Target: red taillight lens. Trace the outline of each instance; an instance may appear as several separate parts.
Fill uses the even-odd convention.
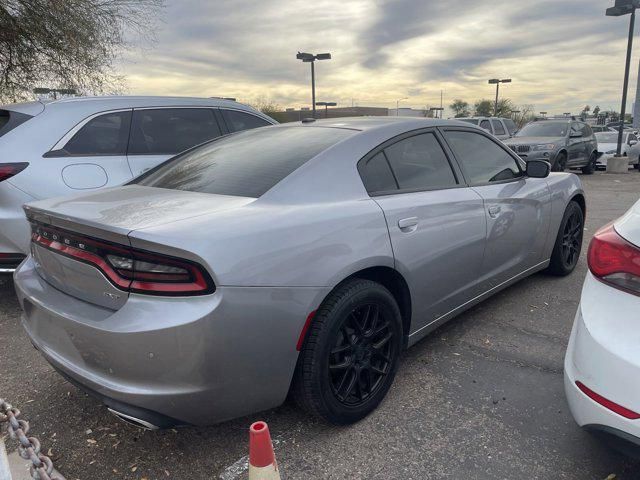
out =
[[[637,413],[610,400],[591,390],[579,381],[576,381],[576,386],[587,396],[599,404],[625,418],[633,420],[640,419],[640,414]]]
[[[216,291],[212,279],[203,267],[190,261],[164,255],[147,252],[121,245],[113,244],[59,229],[33,223],[32,228],[32,241],[36,244],[61,254],[91,265],[98,269],[118,288],[130,292],[161,295],[201,295]]]
[[[30,163],[24,162],[22,163],[12,163],[0,164],[0,182],[12,177],[16,175],[25,169]]]
[[[617,233],[612,225],[608,225],[597,231],[590,243],[588,254],[588,265],[591,272],[598,279],[616,288],[635,294],[640,296],[640,248],[628,242]]]

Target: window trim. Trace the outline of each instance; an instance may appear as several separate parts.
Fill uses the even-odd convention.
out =
[[[130,127],[126,154],[127,156],[136,157],[165,156],[169,155],[171,158],[181,153],[181,152],[171,154],[169,153],[130,153],[129,150],[133,128],[133,116],[137,110],[155,110],[178,109],[207,109],[212,110],[213,119],[217,124],[220,131],[220,135],[194,146],[195,147],[229,134],[228,132],[221,123],[216,112],[221,107],[201,106],[175,106],[173,105],[165,107],[161,106],[143,107],[134,107],[131,117]],[[186,150],[189,150],[194,147],[191,147]]]
[[[378,197],[402,194],[436,191],[467,187],[461,172],[456,163],[452,159],[447,148],[444,140],[436,127],[428,127],[404,132],[391,138],[376,146],[356,162],[357,172],[363,186],[369,197]],[[399,186],[395,173],[392,168],[387,155],[385,149],[405,139],[427,133],[433,134],[440,146],[450,167],[457,185],[426,188],[402,189],[369,192],[362,178],[360,167],[365,165],[367,161],[382,152],[385,158],[396,183]]]
[[[42,156],[44,158],[85,157],[103,157],[114,156],[119,157],[127,155],[128,147],[128,143],[131,131],[133,108],[123,108],[125,109],[120,109],[101,111],[84,118],[73,127],[54,144],[49,151],[45,152]],[[130,112],[129,123],[129,129],[125,154],[71,154],[64,149],[71,139],[88,123],[92,120],[101,116],[121,112]]]
[[[483,186],[504,184],[517,182],[527,178],[526,171],[526,162],[519,157],[509,148],[503,145],[498,139],[482,129],[468,128],[455,126],[438,127],[438,129],[442,131],[442,136],[451,154],[452,158],[454,158],[462,172],[466,184],[470,187],[478,187]],[[520,171],[521,176],[511,179],[500,180],[492,182],[475,183],[471,183],[468,178],[468,174],[464,169],[463,163],[458,159],[453,149],[447,141],[445,133],[449,131],[461,131],[478,134],[484,136],[504,151],[514,160]]]

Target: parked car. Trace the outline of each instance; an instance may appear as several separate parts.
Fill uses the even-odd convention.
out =
[[[566,394],[570,409],[577,424],[588,430],[597,432],[611,440],[613,445],[630,452],[635,450],[636,455],[640,444],[640,388],[636,380],[640,372],[640,352],[638,348],[638,313],[640,309],[640,200],[622,217],[601,229],[594,235],[588,250],[588,272],[583,286],[581,299],[576,315],[566,354],[564,366],[564,381]]]
[[[29,249],[29,227],[22,210],[22,205],[27,202],[50,197],[120,185],[186,149],[226,133],[273,124],[274,120],[248,106],[232,101],[215,98],[119,97],[85,97],[60,100],[48,103],[37,102],[0,106],[0,225],[0,272],[12,272]]]
[[[614,156],[617,152],[618,132],[612,131],[613,132],[599,133],[595,134],[598,145],[598,155],[596,163],[597,168],[606,168],[608,159]],[[638,144],[638,138],[634,133],[624,131],[622,140],[621,149],[622,155],[628,157],[629,164],[634,166],[637,170],[639,166],[640,144]]]
[[[579,178],[570,174],[550,175],[547,161],[524,162],[486,131],[463,122],[389,117],[374,117],[307,122],[254,130],[223,137],[179,155],[123,187],[31,203],[24,208],[32,225],[32,253],[14,274],[17,295],[24,310],[23,325],[36,348],[57,369],[74,382],[97,394],[115,413],[139,424],[165,426],[177,423],[208,424],[281,405],[290,391],[306,410],[336,424],[348,424],[364,417],[378,405],[392,385],[401,351],[464,310],[517,281],[542,269],[564,276],[574,270],[580,250],[586,202]]]
[[[461,118],[455,119],[478,126],[493,134],[497,138],[503,140],[512,137],[517,130],[517,126],[513,120],[508,118],[492,117],[470,117],[466,118]]]
[[[604,125],[590,125],[591,128],[594,133],[606,132],[610,132],[615,130],[614,129],[606,126]]]
[[[526,161],[537,159],[545,160],[551,163],[553,171],[563,171],[567,168],[580,168],[584,174],[591,174],[595,170],[598,148],[596,138],[592,131],[590,126],[583,122],[572,120],[543,120],[529,123],[516,133],[514,137],[504,141],[510,148]]]

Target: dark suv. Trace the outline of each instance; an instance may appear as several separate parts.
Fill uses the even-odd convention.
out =
[[[567,168],[581,168],[583,173],[590,174],[594,172],[597,158],[597,142],[594,134],[590,126],[580,121],[572,120],[540,120],[526,125],[512,138],[503,141],[524,160],[537,159],[547,160],[551,163],[553,171],[563,171]]]

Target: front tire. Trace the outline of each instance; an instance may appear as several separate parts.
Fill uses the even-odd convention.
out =
[[[582,170],[581,168],[583,174],[593,174],[596,168],[597,155],[594,151],[589,158],[589,160],[586,166],[582,167]]]
[[[575,201],[570,201],[566,209],[558,231],[549,266],[546,270],[551,274],[559,276],[566,276],[572,272],[577,264],[581,250],[584,230],[584,215],[581,208]]]
[[[567,159],[566,153],[562,152],[561,152],[556,155],[556,157],[552,169],[552,171],[557,172],[562,172],[564,171],[566,167]]]
[[[353,279],[340,286],[327,297],[315,314],[297,364],[292,393],[294,399],[304,410],[333,424],[344,425],[353,423],[363,418],[375,409],[386,395],[393,381],[398,367],[402,341],[402,324],[400,311],[392,294],[380,284],[365,279]]]

